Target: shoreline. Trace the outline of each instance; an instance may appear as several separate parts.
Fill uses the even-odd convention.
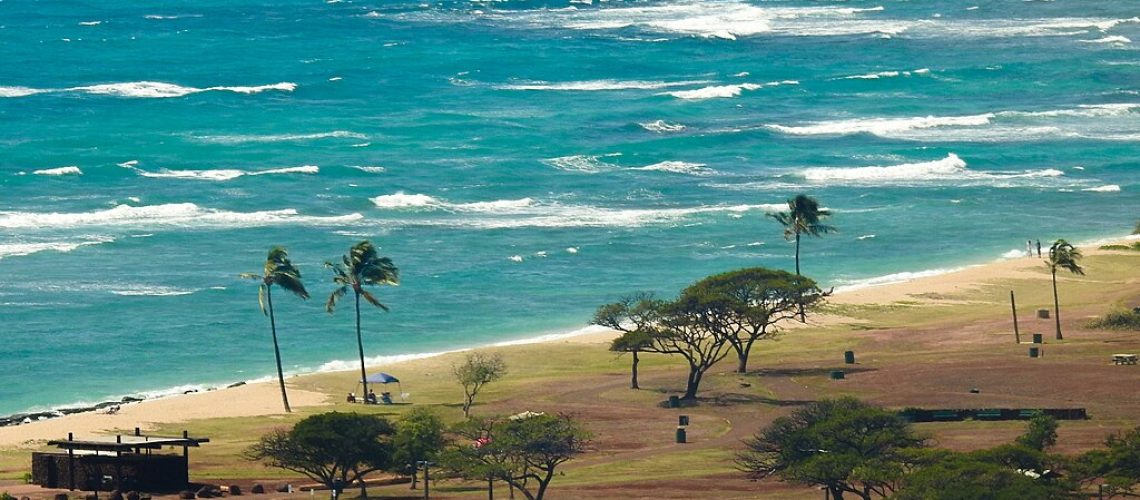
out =
[[[922,291],[944,293],[980,285],[985,278],[1018,276],[1042,264],[1037,256],[1003,257],[985,263],[913,272],[901,272],[861,280],[861,284],[838,286],[829,301],[840,304],[879,303],[907,300],[916,284],[922,284]],[[54,406],[44,410],[34,408],[0,417],[0,446],[13,444],[4,438],[7,430],[51,422],[72,420],[78,416],[114,416],[105,412],[110,407],[118,407],[120,412],[151,403],[188,399],[201,394],[229,394],[236,389],[252,390],[270,383],[275,391],[276,377],[266,376],[216,385],[186,384],[160,390],[129,394],[95,403],[73,403]],[[566,331],[557,331],[436,352],[417,353],[372,357],[366,365],[370,368],[384,367],[478,349],[567,341],[579,343],[604,343],[612,339],[613,333],[601,327],[589,325]],[[1140,235],[1127,235],[1082,242],[1077,246],[1087,255],[1098,254],[1100,246],[1115,243],[1140,241]],[[286,379],[357,369],[337,366],[344,361],[334,360],[322,364],[315,370],[287,374]],[[269,412],[256,414],[277,414],[279,410],[264,408]]]

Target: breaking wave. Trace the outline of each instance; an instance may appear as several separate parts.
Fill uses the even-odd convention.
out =
[[[345,138],[359,140],[369,139],[367,135],[350,131],[336,130],[336,131],[312,133],[308,134],[283,134],[261,135],[233,135],[211,136],[190,136],[196,141],[208,143],[231,145],[251,143],[293,142],[326,139],[336,139]]]
[[[575,155],[545,159],[541,160],[542,163],[560,170],[572,172],[597,173],[602,171],[615,169],[619,167],[601,160],[605,157],[612,157],[621,156],[620,152],[603,155]]]
[[[151,178],[167,178],[218,181],[226,181],[245,176],[256,176],[278,174],[319,174],[319,167],[310,165],[280,168],[257,171],[249,171],[234,169],[200,170],[176,170],[162,169],[157,172],[146,171],[132,166],[125,167],[132,169],[141,176]]]
[[[794,85],[800,83],[791,79],[786,81],[770,82],[763,84],[747,83],[731,85],[708,86],[698,89],[668,92],[663,95],[669,95],[677,98],[689,100],[699,100],[715,98],[730,98],[740,96],[745,89],[750,91],[768,87],[773,87],[783,85]]]
[[[41,252],[48,251],[67,253],[82,247],[97,245],[113,242],[115,238],[104,236],[89,236],[82,240],[78,241],[27,242],[15,243],[0,243],[0,260],[9,257],[30,255]]]
[[[267,91],[274,91],[291,92],[297,88],[297,84],[290,82],[281,82],[273,84],[254,86],[216,86],[201,88],[183,86],[165,82],[143,81],[135,81],[81,86],[57,89],[38,89],[23,87],[0,87],[0,97],[20,97],[44,93],[79,93],[130,98],[169,98],[180,97],[192,94],[215,91],[225,91],[242,94],[254,94]]]
[[[663,120],[656,120],[652,122],[640,123],[638,124],[647,131],[659,133],[676,132],[684,130],[686,126],[679,123],[669,123]]]
[[[679,161],[664,161],[646,166],[633,168],[633,170],[652,171],[659,171],[684,174],[697,175],[709,175],[715,173],[704,164]]]
[[[1122,188],[1118,185],[1103,185],[1101,186],[1082,189],[1082,191],[1091,192],[1099,192],[1103,193],[1114,192],[1120,192]]]
[[[82,175],[83,173],[77,166],[66,166],[62,167],[48,169],[38,170],[31,172],[35,175],[50,176]]]
[[[886,166],[875,166],[840,168],[824,168],[820,167],[805,169],[799,173],[806,180],[813,183],[836,184],[876,184],[891,183],[903,185],[944,181],[964,182],[971,184],[991,184],[1002,186],[1009,182],[1062,177],[1065,173],[1056,169],[1027,170],[1018,172],[986,172],[969,170],[966,162],[953,152],[942,159],[928,162],[909,163]]]
[[[500,85],[494,88],[504,90],[521,90],[538,91],[542,90],[561,91],[602,91],[640,89],[646,89],[650,90],[707,83],[707,81],[680,81],[676,82],[631,80],[627,81],[606,79],[600,80],[560,82],[552,82],[538,81],[525,83]]]
[[[899,71],[895,70],[847,76],[836,78],[838,80],[845,80],[858,79],[871,80],[875,79],[899,77],[899,76],[906,77],[929,74],[930,70],[926,68],[923,68],[910,71]]]
[[[117,226],[164,226],[189,228],[204,227],[254,227],[274,225],[336,225],[361,220],[362,216],[356,213],[342,216],[302,216],[294,209],[289,209],[249,212],[237,212],[199,207],[192,203],[139,206],[119,205],[109,209],[89,212],[67,213],[21,212],[0,212],[0,228],[11,229],[30,229]]]

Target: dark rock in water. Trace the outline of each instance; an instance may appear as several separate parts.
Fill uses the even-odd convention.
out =
[[[107,408],[113,406],[118,405],[122,402],[116,401],[104,401],[94,405],[94,409],[99,410]]]
[[[253,484],[250,490],[251,494],[263,494],[265,493],[265,489],[263,485],[259,484]]]
[[[92,406],[87,406],[83,407],[65,408],[57,410],[64,415],[67,415],[94,411],[97,409]]]
[[[231,485],[228,487],[228,491],[229,495],[233,496],[237,496],[242,494],[241,488],[237,485]]]
[[[247,384],[245,383],[247,382],[241,381],[226,386],[226,388],[230,388],[239,387]]]
[[[125,396],[119,401],[122,403],[127,403],[140,402],[144,400],[144,398],[138,397],[129,396]]]

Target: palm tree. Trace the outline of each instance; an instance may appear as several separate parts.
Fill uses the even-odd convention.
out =
[[[817,237],[830,232],[837,231],[835,227],[823,224],[820,220],[831,215],[829,210],[819,208],[819,203],[814,199],[802,193],[787,201],[789,211],[767,214],[784,226],[784,234],[785,240],[795,240],[795,267],[796,275],[800,277],[800,245],[801,235],[805,234]],[[801,322],[806,321],[802,302],[799,306],[799,314]]]
[[[264,314],[268,316],[270,321],[276,365],[284,408],[286,412],[291,412],[284,381],[271,294],[272,285],[276,285],[293,294],[303,299],[309,299],[309,294],[305,289],[301,279],[300,271],[292,264],[284,247],[277,246],[270,249],[264,267],[264,273],[260,275],[253,273],[244,273],[239,276],[243,278],[260,280],[259,293],[259,303]]]
[[[398,286],[398,270],[389,258],[378,256],[376,247],[367,239],[353,246],[348,254],[342,257],[343,264],[326,261],[325,266],[331,268],[334,274],[333,281],[339,287],[330,294],[326,306],[326,311],[333,314],[336,303],[351,289],[355,297],[356,329],[364,395],[368,394],[361,330],[360,311],[360,301],[362,297],[369,303],[386,311],[388,307],[383,304],[371,293],[362,286],[383,285]]]
[[[1058,239],[1051,246],[1049,252],[1049,258],[1045,262],[1051,273],[1052,277],[1052,283],[1055,307],[1056,335],[1056,340],[1062,340],[1061,324],[1059,312],[1059,302],[1057,288],[1056,276],[1058,268],[1064,269],[1078,275],[1083,275],[1084,272],[1078,262],[1082,257],[1081,251],[1063,239]]]

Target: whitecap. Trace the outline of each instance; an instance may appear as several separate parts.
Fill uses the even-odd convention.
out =
[[[121,167],[128,168],[136,166],[139,162],[138,160],[131,160],[116,164]]]
[[[508,258],[513,262],[523,262],[523,257],[519,255],[513,255]]]
[[[730,98],[739,96],[745,90],[756,90],[761,88],[762,86],[758,84],[748,83],[731,85],[712,86],[691,90],[668,92],[665,94],[678,98],[688,100],[699,100],[715,98]]]
[[[305,166],[277,168],[258,171],[249,171],[234,169],[188,170],[177,170],[163,169],[157,172],[151,172],[129,166],[141,176],[152,178],[165,178],[222,181],[226,181],[245,176],[254,176],[280,174],[319,174],[319,167],[310,165]]]
[[[1097,44],[1128,44],[1132,42],[1129,38],[1122,36],[1107,36],[1098,39],[1090,40],[1078,40],[1082,43]]]
[[[82,247],[102,244],[114,242],[114,238],[106,236],[90,236],[78,241],[25,242],[21,243],[0,243],[0,260],[9,257],[30,255],[41,252],[48,251],[67,253]]]
[[[359,140],[368,138],[369,136],[359,133],[341,130],[303,134],[282,134],[260,135],[233,135],[211,136],[190,136],[198,142],[232,145],[250,143],[292,142],[314,140],[347,138]]]
[[[575,254],[579,253],[579,247],[568,247],[564,250],[568,253]]]
[[[882,136],[889,136],[894,133],[942,127],[974,127],[988,125],[995,116],[992,112],[978,115],[955,116],[941,117],[935,116],[896,118],[863,118],[817,122],[795,126],[771,124],[765,126],[771,130],[790,135],[844,135],[866,133]]]
[[[0,228],[12,229],[25,228],[63,228],[113,226],[164,226],[194,228],[199,227],[257,227],[273,225],[312,225],[316,226],[337,225],[358,221],[364,217],[357,213],[340,216],[302,216],[294,209],[271,210],[251,212],[237,212],[205,208],[192,203],[176,203],[159,205],[139,206],[118,205],[110,209],[76,213],[40,212],[0,212]]]
[[[38,170],[31,172],[35,175],[50,176],[80,175],[84,174],[78,166],[66,166],[62,167],[48,169]]]
[[[77,24],[80,26],[97,26],[103,23],[101,22],[103,21],[82,21]]]
[[[386,172],[386,168],[381,166],[351,166],[351,168],[367,173],[378,174]]]
[[[46,90],[17,86],[7,87],[9,86],[0,86],[0,97],[6,98],[15,97],[22,97],[47,92]]]
[[[520,90],[539,91],[543,90],[556,91],[606,91],[640,89],[658,89],[707,83],[707,81],[682,81],[672,82],[662,81],[620,80],[603,79],[603,80],[556,82],[537,81],[524,83],[500,85],[493,88],[504,90]]]
[[[600,159],[605,157],[615,156],[619,154],[608,154],[606,155],[575,155],[545,159],[541,160],[542,163],[560,170],[573,172],[594,173],[617,168],[613,165],[605,162]]]
[[[1082,191],[1089,192],[1097,192],[1101,193],[1116,192],[1120,192],[1122,188],[1118,185],[1104,185],[1100,186],[1082,189]]]
[[[665,161],[642,167],[633,168],[633,170],[652,171],[659,171],[684,174],[697,175],[709,175],[714,172],[704,164],[679,161]]]
[[[133,285],[127,287],[111,290],[111,293],[122,296],[132,296],[136,297],[147,296],[161,297],[190,295],[198,291],[193,289],[183,289],[174,287],[162,286]]]
[[[954,153],[950,153],[947,157],[936,161],[896,165],[890,166],[876,166],[845,168],[809,168],[802,171],[803,177],[810,181],[818,182],[837,181],[863,181],[872,182],[888,180],[929,180],[935,178],[953,177],[964,172],[968,164]]]
[[[859,236],[855,239],[862,241],[863,240],[872,239],[876,237],[876,235],[874,234],[866,234],[864,235]]]
[[[663,120],[655,120],[655,121],[644,123],[639,123],[640,126],[647,131],[659,133],[674,132],[678,132],[686,129],[685,125],[678,123],[669,123]]]

